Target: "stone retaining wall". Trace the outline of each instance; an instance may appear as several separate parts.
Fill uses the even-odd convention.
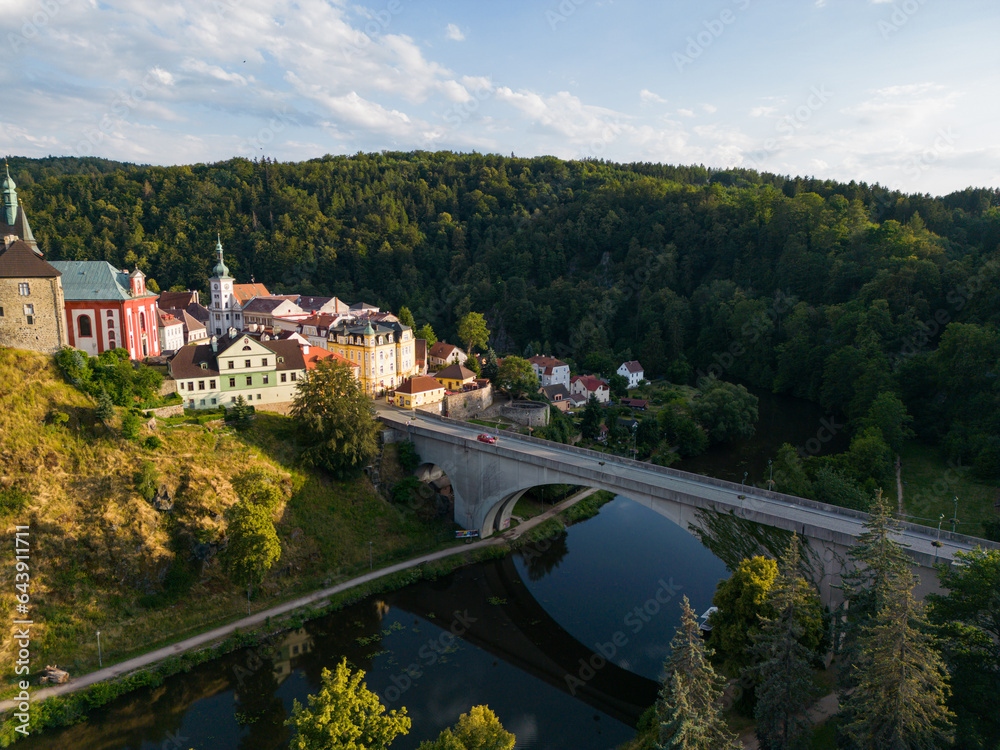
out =
[[[468,391],[445,396],[444,403],[445,414],[456,419],[467,419],[473,416],[479,417],[492,403],[492,386],[489,385],[474,391]]]

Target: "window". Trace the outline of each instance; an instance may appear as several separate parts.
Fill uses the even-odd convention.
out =
[[[247,386],[251,386],[252,384],[252,376],[246,376],[246,384]]]
[[[291,380],[293,382],[297,380],[297,373],[293,372],[292,372],[290,376]]]
[[[230,388],[234,388],[236,387],[235,378],[230,376],[229,381],[229,386]]]
[[[179,384],[179,390],[184,390],[185,384],[182,380]]]
[[[261,400],[262,398],[262,396],[259,392],[256,397],[257,397],[257,400]]]
[[[262,358],[262,362],[261,366],[265,367],[268,366],[268,359],[266,358]]]
[[[252,360],[248,359],[246,360],[245,361],[245,368],[250,368],[251,366],[251,361]]]
[[[109,332],[108,337],[108,344],[110,349],[116,348],[116,338],[114,332]]]
[[[93,335],[90,316],[83,315],[78,318],[78,324],[79,334],[81,338],[86,337],[92,337]]]
[[[3,317],[4,315],[3,308],[4,307],[0,306],[0,317]]]
[[[114,321],[110,319],[107,322],[107,328],[110,330],[114,328]]]
[[[25,316],[27,321],[27,325],[33,325],[33,321],[34,313],[33,304],[28,304],[23,307]]]
[[[212,397],[211,402],[213,405],[217,404],[217,399]]]
[[[287,382],[287,377],[286,373],[281,373],[280,376],[280,382],[283,383]]]
[[[113,316],[113,311],[111,310],[107,310],[106,313],[106,317],[108,318],[112,318]]]
[[[209,381],[209,389],[211,390],[215,390],[216,386],[216,382],[214,379]]]
[[[204,380],[200,380],[199,382],[198,380],[198,390],[205,390],[205,382]]]
[[[265,385],[269,384],[269,374],[264,374],[263,377],[263,384]]]
[[[244,346],[243,346],[241,350],[242,351],[252,351],[252,347],[248,344]]]
[[[228,369],[234,369],[235,365],[235,363],[233,360],[229,360],[227,363],[228,365]]]
[[[18,284],[18,292],[20,296],[30,296],[30,288],[28,283],[24,282]]]

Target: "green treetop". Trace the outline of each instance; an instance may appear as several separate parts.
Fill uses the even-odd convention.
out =
[[[363,680],[365,673],[360,670],[352,672],[343,658],[333,672],[323,668],[321,675],[321,688],[318,694],[308,696],[308,708],[295,699],[291,716],[286,723],[294,732],[290,745],[291,750],[385,750],[397,736],[408,733],[411,723],[404,708],[387,712],[377,695],[368,690]]]
[[[487,327],[485,319],[482,314],[475,312],[468,312],[459,323],[457,331],[460,340],[465,346],[465,351],[470,358],[473,353],[473,348],[485,349],[488,343],[490,331]]]
[[[462,714],[454,727],[444,729],[436,739],[421,743],[418,750],[512,750],[516,741],[515,736],[504,729],[497,716],[485,705],[472,706],[468,713]]]

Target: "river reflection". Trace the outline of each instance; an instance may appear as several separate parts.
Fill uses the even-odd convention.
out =
[[[686,532],[650,510],[621,497],[605,506],[597,517],[571,527],[564,536],[526,548],[507,558],[464,568],[442,578],[369,599],[285,633],[257,649],[240,651],[171,678],[157,688],[134,692],[93,714],[89,722],[18,744],[26,748],[135,748],[274,750],[287,747],[289,734],[283,723],[295,698],[302,702],[318,687],[323,667],[331,668],[343,657],[367,672],[366,683],[391,708],[406,707],[413,722],[410,734],[393,742],[393,750],[410,750],[452,724],[473,705],[487,703],[518,738],[518,748],[605,750],[630,739],[635,719],[654,699],[662,663],[678,619],[680,595],[687,595],[698,613],[708,606],[717,581],[726,576],[725,566]]]

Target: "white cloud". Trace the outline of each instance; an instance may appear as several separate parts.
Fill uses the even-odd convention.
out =
[[[752,108],[749,113],[749,116],[754,118],[761,117],[768,117],[776,114],[778,108],[771,106],[758,106]]]
[[[695,116],[695,114],[692,110],[688,109],[683,109],[678,109],[678,114],[684,117],[690,118]]]
[[[455,41],[464,41],[465,35],[459,27],[453,23],[449,23],[446,28],[446,38]]]
[[[707,113],[712,114],[717,112],[718,108],[713,105],[705,103],[701,105],[703,110]]]
[[[640,91],[640,101],[645,104],[652,103],[658,103],[663,104],[668,103],[666,99],[651,91],[645,88]]]

